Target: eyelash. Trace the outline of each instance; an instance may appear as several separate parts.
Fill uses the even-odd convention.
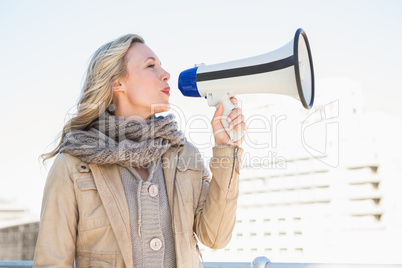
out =
[[[154,68],[155,66],[155,64],[152,64],[148,65],[148,68]]]

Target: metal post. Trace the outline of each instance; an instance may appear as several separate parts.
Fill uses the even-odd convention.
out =
[[[270,261],[267,257],[261,256],[260,257],[256,257],[251,264],[251,267],[254,268],[266,268],[266,265],[271,262]]]

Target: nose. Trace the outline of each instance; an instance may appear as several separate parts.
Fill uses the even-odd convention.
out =
[[[170,75],[166,70],[162,69],[163,71],[162,77],[162,81],[167,82],[169,81],[170,77]]]

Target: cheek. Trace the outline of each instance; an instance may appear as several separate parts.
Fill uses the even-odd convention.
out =
[[[127,92],[127,97],[129,98],[130,102],[135,102],[141,99],[141,96],[145,95],[143,94],[142,85],[138,84],[136,84],[131,86],[130,86],[128,91]]]
[[[128,92],[128,96],[131,102],[139,104],[150,103],[158,98],[159,88],[159,82],[153,75],[146,76],[136,77],[132,79],[128,84],[129,88]]]

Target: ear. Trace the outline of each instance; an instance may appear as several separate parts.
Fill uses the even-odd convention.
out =
[[[125,90],[124,83],[123,83],[119,80],[115,80],[112,84],[112,90],[114,93],[121,92],[125,92]]]

